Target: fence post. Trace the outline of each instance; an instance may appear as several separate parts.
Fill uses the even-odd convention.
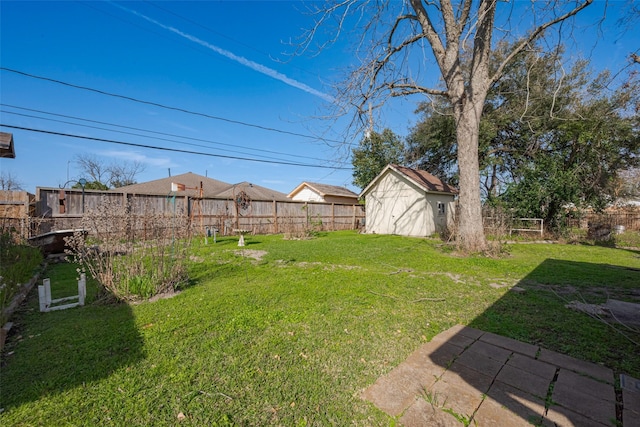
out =
[[[353,212],[352,225],[352,229],[355,230],[356,228],[356,205],[353,205]]]
[[[44,287],[43,285],[38,285],[39,308],[40,312],[42,312],[46,311],[46,298],[45,294]]]
[[[78,293],[79,305],[82,306],[84,305],[86,294],[86,274],[82,273],[79,280],[78,281]]]
[[[278,234],[278,224],[277,205],[277,201],[274,199],[272,203],[273,209],[274,229],[274,234]]]
[[[331,203],[331,229],[332,231],[336,231],[335,218],[335,203]]]
[[[39,307],[41,312],[49,311],[49,307],[51,303],[50,280],[48,277],[43,280],[43,285],[38,285],[39,303]]]

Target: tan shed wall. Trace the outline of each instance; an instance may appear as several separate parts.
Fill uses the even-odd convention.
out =
[[[393,234],[408,236],[425,237],[443,229],[452,218],[454,207],[454,196],[445,194],[429,193],[390,169],[366,195],[366,233]],[[445,216],[438,215],[437,201],[445,203]]]

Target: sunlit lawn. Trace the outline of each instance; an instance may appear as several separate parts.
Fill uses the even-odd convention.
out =
[[[14,319],[15,325],[2,357],[0,425],[390,425],[393,420],[359,397],[361,391],[394,367],[425,342],[454,324],[464,324],[530,342],[640,377],[640,348],[627,338],[640,342],[640,335],[626,331],[626,337],[601,322],[565,308],[566,298],[600,303],[606,296],[633,299],[632,290],[640,288],[640,254],[634,251],[591,246],[522,244],[508,247],[508,255],[499,258],[461,257],[442,249],[440,241],[341,232],[324,234],[310,240],[289,241],[280,236],[252,236],[244,249],[237,248],[237,238],[220,238],[216,244],[199,244],[191,258],[191,283],[174,298],[132,305],[104,306],[92,305],[60,312],[38,313],[36,292]],[[50,273],[54,293],[75,292],[75,266],[57,264]],[[514,285],[526,291],[509,291]]]

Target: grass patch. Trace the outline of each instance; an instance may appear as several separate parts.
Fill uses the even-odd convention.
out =
[[[638,288],[640,272],[626,268],[602,268],[606,265],[640,268],[639,252],[601,247],[557,245],[512,245],[504,258],[460,257],[442,252],[435,240],[338,232],[323,234],[311,240],[285,240],[280,236],[249,236],[245,250],[237,247],[237,238],[220,238],[216,244],[194,246],[189,264],[190,285],[174,298],[132,305],[91,305],[59,312],[39,313],[35,294],[16,316],[16,324],[3,355],[0,424],[75,424],[98,425],[292,425],[390,425],[394,420],[359,398],[359,392],[399,364],[420,345],[458,322],[532,343],[640,376],[640,351],[626,339],[592,318],[565,309],[560,290],[570,287],[591,299],[592,289],[606,289],[613,296]],[[62,268],[75,280],[75,267],[60,265],[50,272],[54,276]],[[509,292],[514,285],[524,287],[524,293]]]
[[[29,281],[43,259],[41,252],[36,248],[24,244],[16,243],[10,233],[0,232],[0,327],[8,320],[3,317],[4,310],[11,302],[21,285]]]

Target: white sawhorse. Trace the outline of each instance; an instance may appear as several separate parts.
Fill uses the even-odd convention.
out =
[[[83,273],[78,281],[78,295],[51,300],[50,278],[43,279],[43,285],[38,286],[40,312],[47,312],[57,310],[63,310],[65,309],[84,305],[86,294],[86,275]],[[54,304],[77,299],[78,301],[74,303],[52,306]]]

